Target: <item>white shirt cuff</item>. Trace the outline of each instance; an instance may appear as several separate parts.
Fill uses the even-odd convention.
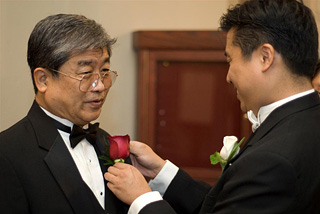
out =
[[[161,194],[162,198],[164,194],[170,184],[176,175],[179,169],[178,167],[168,160],[166,160],[166,164],[164,166],[155,178],[150,180],[149,183],[150,188],[154,191],[158,191]]]
[[[158,191],[152,191],[154,192],[149,192],[142,195],[135,199],[131,205],[129,209],[128,214],[138,214],[142,208],[151,203],[157,201],[162,200],[162,198]]]

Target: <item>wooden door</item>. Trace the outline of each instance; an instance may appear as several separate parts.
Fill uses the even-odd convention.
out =
[[[164,159],[168,159],[185,170],[195,178],[212,184],[216,182],[221,172],[220,166],[214,166],[210,164],[209,155],[221,149],[223,137],[227,135],[234,135],[240,138],[249,136],[250,130],[249,122],[244,117],[240,110],[240,104],[236,97],[236,93],[232,85],[226,83],[226,76],[228,68],[224,54],[224,48],[209,50],[192,50],[176,48],[171,50],[140,49],[138,54],[139,64],[139,73],[138,139],[148,144]]]

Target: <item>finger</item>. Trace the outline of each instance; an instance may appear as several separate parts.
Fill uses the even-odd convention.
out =
[[[112,184],[114,183],[109,182],[108,181],[107,186],[115,195],[117,190],[116,185]]]
[[[115,190],[115,185],[110,182],[109,183],[108,181],[107,186],[112,192]]]
[[[120,194],[121,192],[121,188],[118,188],[120,187],[112,183],[108,182],[107,185],[108,188],[116,195]]]
[[[130,173],[134,167],[128,164],[121,163],[117,163],[117,166],[115,166],[116,164],[113,166],[108,168],[108,173],[112,174],[114,176],[118,179],[125,178],[129,176],[128,172],[129,173]]]
[[[108,172],[115,176],[116,176],[120,174],[120,169],[114,166],[110,166],[107,171]]]
[[[105,180],[106,180],[111,183],[112,183],[116,180],[116,176],[108,172],[107,171],[104,175]]]
[[[114,164],[113,167],[119,169],[124,169],[128,167],[129,166],[131,166],[129,164],[125,163],[118,162]]]
[[[130,141],[130,153],[133,154],[136,150],[136,143],[138,142],[134,141]]]

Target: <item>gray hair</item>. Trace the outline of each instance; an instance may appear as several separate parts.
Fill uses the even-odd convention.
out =
[[[33,71],[38,67],[49,68],[57,70],[73,56],[88,50],[106,48],[108,52],[109,56],[111,56],[111,47],[117,41],[107,34],[102,26],[94,21],[85,17],[85,16],[73,14],[58,14],[56,15],[49,16],[37,23],[30,36],[28,43],[27,59],[31,72],[35,93],[37,93],[37,89],[34,80]],[[57,76],[58,74],[48,69],[53,75]]]

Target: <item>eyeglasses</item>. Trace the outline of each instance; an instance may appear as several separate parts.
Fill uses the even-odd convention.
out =
[[[84,92],[93,91],[96,86],[98,85],[98,81],[101,80],[101,81],[104,85],[106,89],[110,88],[115,82],[118,75],[116,71],[112,71],[110,70],[106,71],[102,71],[98,73],[93,73],[79,74],[80,77],[78,77],[53,69],[50,68],[49,70],[51,70],[55,72],[69,77],[77,80],[80,81],[79,88],[80,91]]]

